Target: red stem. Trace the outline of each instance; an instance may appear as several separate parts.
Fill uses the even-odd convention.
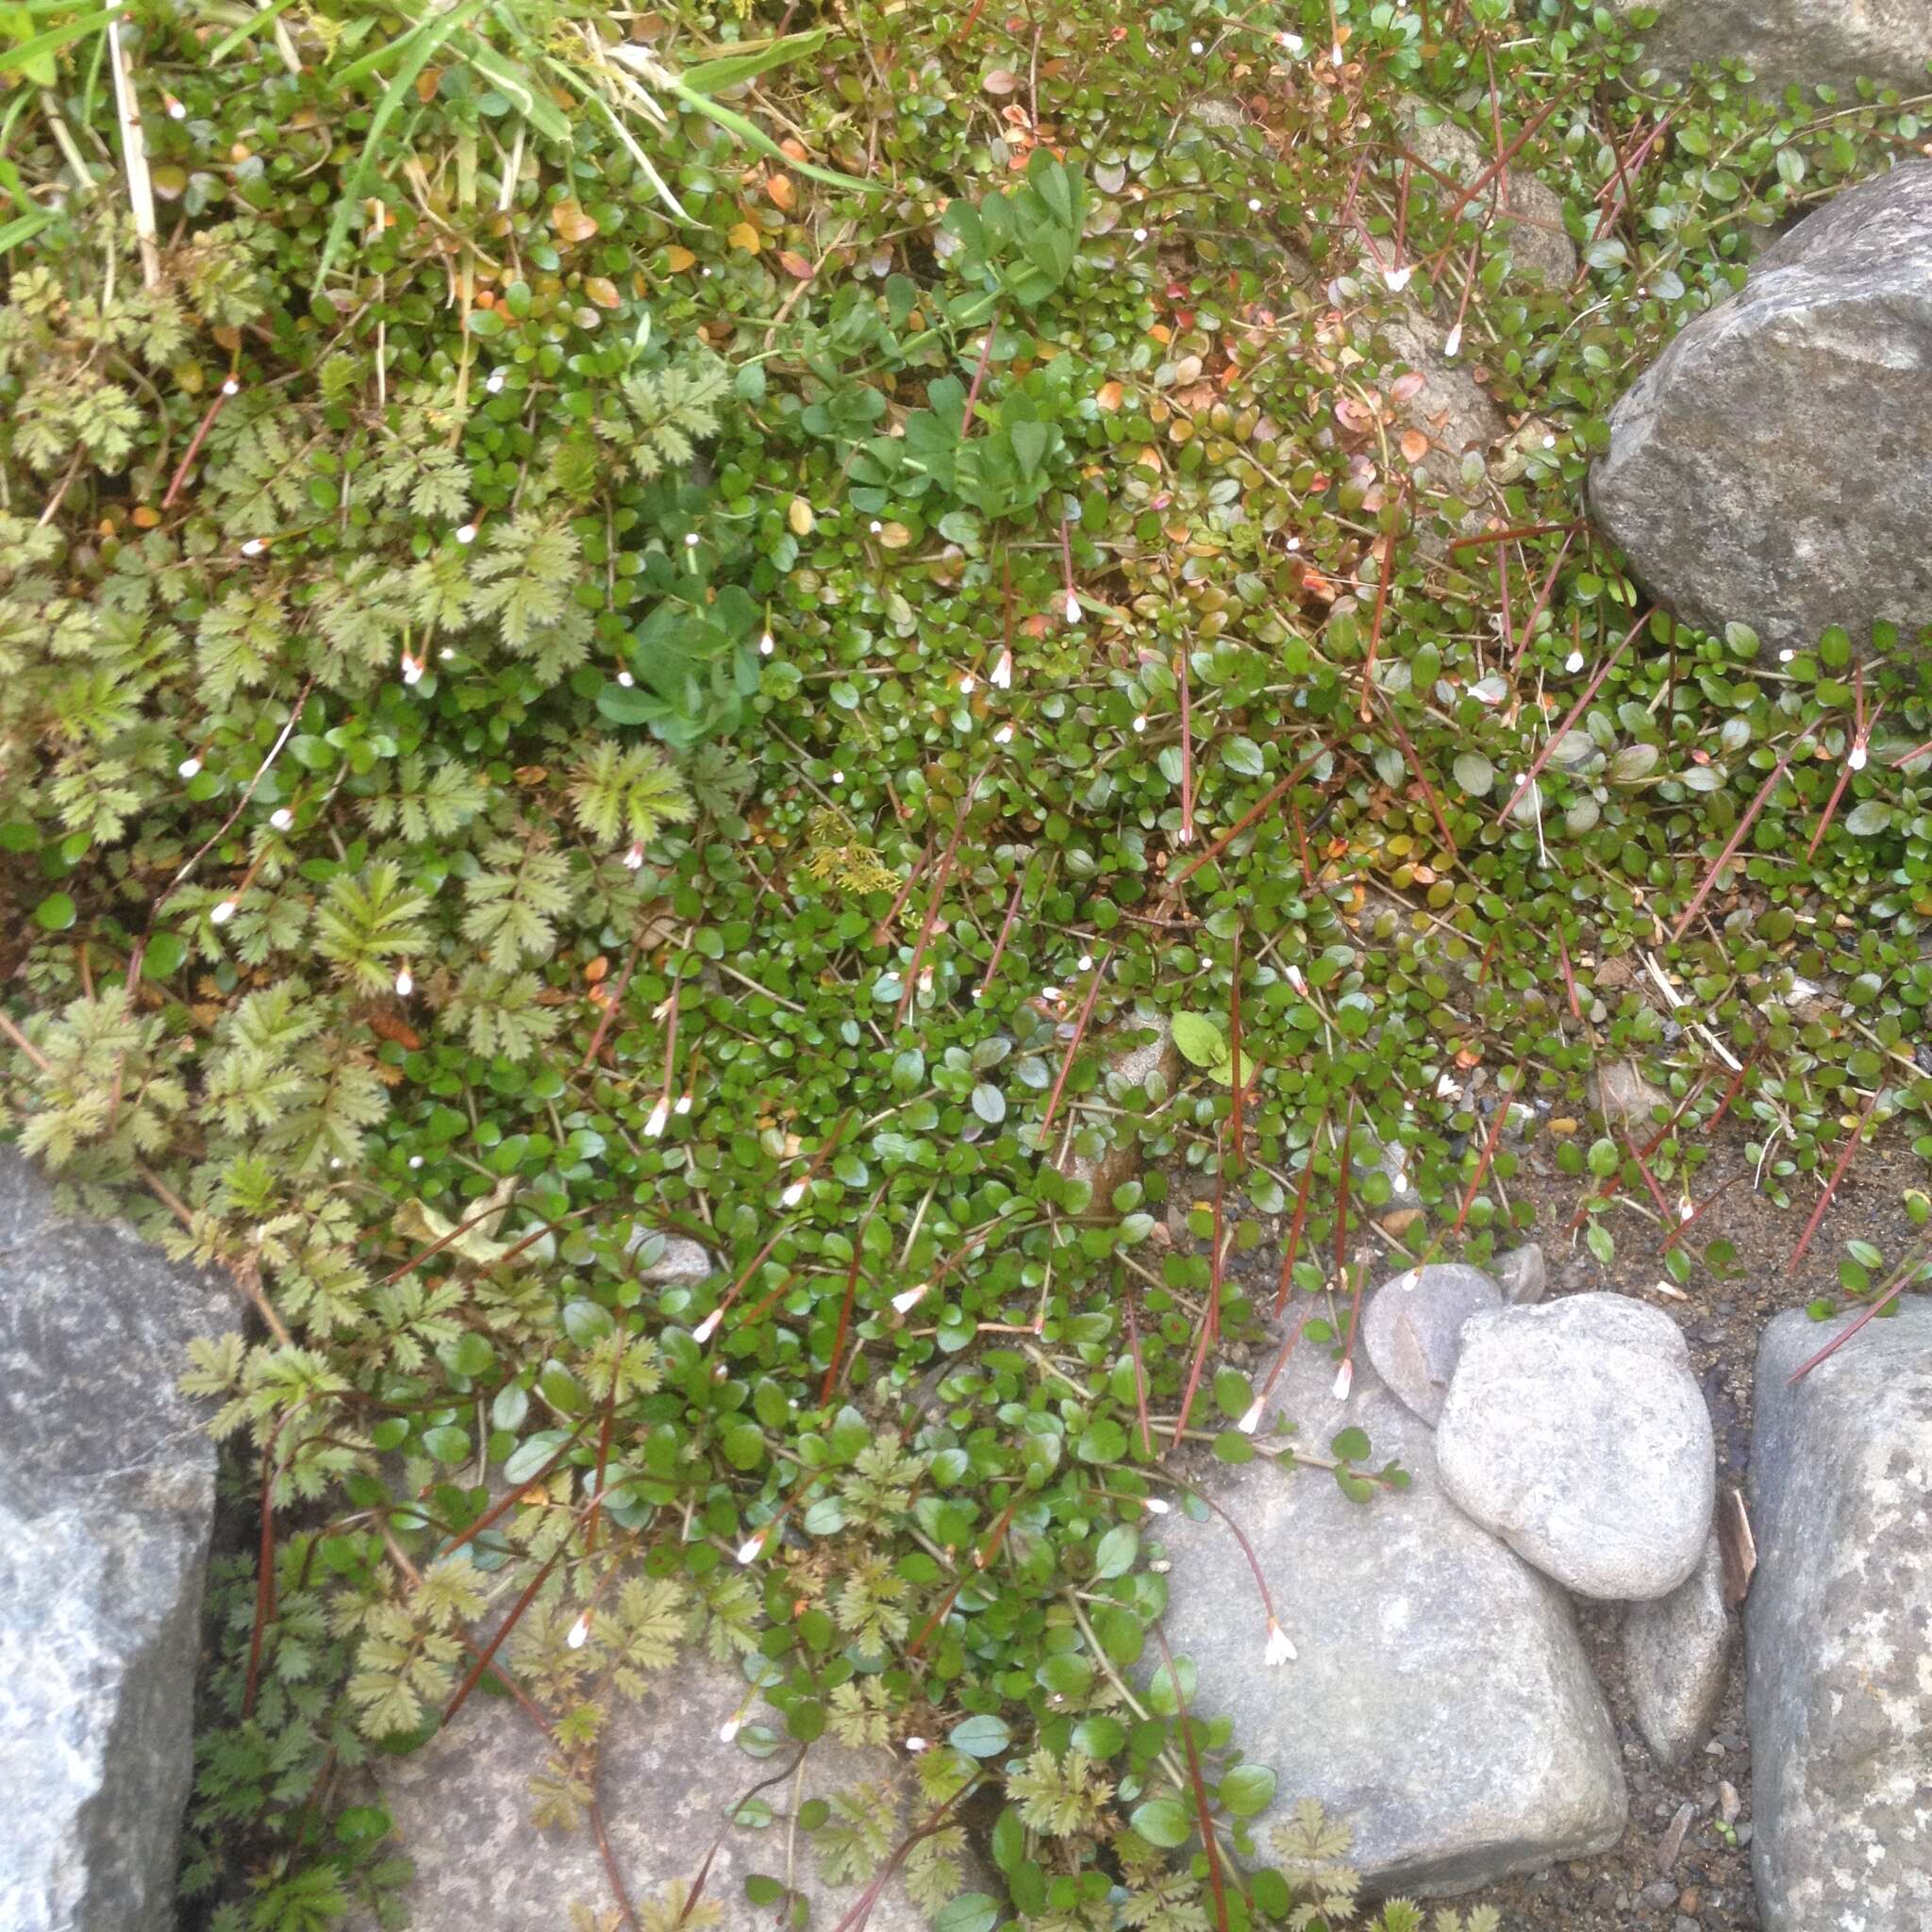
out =
[[[1873,1094],[1855,1129],[1849,1137],[1830,1179],[1791,1256],[1787,1268],[1788,1275],[1795,1274],[1862,1140],[1864,1130],[1885,1091],[1882,1084]]]
[[[1594,697],[1603,683],[1647,620],[1650,613],[1645,610],[1597,672],[1557,730],[1553,733],[1523,779],[1496,818],[1495,823],[1501,824],[1507,820],[1516,805],[1536,780],[1564,737]]]
[[[1194,839],[1191,681],[1188,646],[1184,642],[1179,653],[1179,680],[1182,772],[1181,823],[1178,841],[1183,844],[1191,843]]]
[[[1768,776],[1718,858],[1707,873],[1691,901],[1672,930],[1673,941],[1678,941],[1701,908],[1714,884],[1734,858],[1778,780],[1788,769],[1793,754],[1788,751]]]

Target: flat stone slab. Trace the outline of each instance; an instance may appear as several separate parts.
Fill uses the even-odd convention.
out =
[[[16,1151],[0,1148],[0,1924],[9,1932],[172,1932],[178,1835],[192,1780],[191,1730],[207,1557],[214,1509],[215,1451],[193,1407],[175,1390],[190,1340],[236,1325],[233,1293],[113,1224],[57,1221],[49,1186]]]
[[[1751,1491],[1758,1566],[1745,1606],[1747,1710],[1753,1762],[1754,1869],[1764,1932],[1922,1932],[1932,1924],[1932,1298],[1907,1297],[1896,1318],[1874,1321],[1793,1388],[1787,1378],[1842,1324],[1816,1324],[1796,1309],[1778,1316],[1766,1330],[1757,1357]]]
[[[1793,84],[1808,94],[1822,81],[1843,90],[1841,107],[1853,104],[1855,82],[1864,77],[1910,96],[1928,91],[1926,64],[1932,58],[1932,10],[1921,0],[1603,0],[1613,16],[1626,17],[1641,4],[1657,15],[1656,25],[1641,35],[1645,58],[1638,67],[1655,64],[1670,76],[1684,76],[1693,64],[1740,59],[1753,71],[1760,92],[1777,95]]]
[[[1395,1457],[1412,1473],[1413,1488],[1354,1505],[1325,1471],[1210,1464],[1192,1473],[1251,1539],[1296,1659],[1271,1669],[1264,1662],[1266,1617],[1241,1546],[1224,1524],[1164,1518],[1161,1537],[1173,1557],[1167,1630],[1172,1648],[1195,1661],[1199,1712],[1232,1716],[1237,1745],[1278,1774],[1274,1803],[1255,1824],[1258,1840],[1309,1796],[1355,1833],[1350,1857],[1373,1891],[1456,1895],[1507,1874],[1605,1849],[1623,1835],[1627,1801],[1609,1717],[1562,1592],[1448,1501],[1436,1472],[1433,1435],[1357,1355],[1351,1398],[1332,1399],[1333,1365],[1307,1348],[1297,1352],[1274,1392],[1309,1453],[1326,1455],[1331,1436],[1350,1424],[1368,1431],[1375,1468]]]
[[[806,1754],[802,1784],[788,1778],[758,1794],[777,1819],[761,1829],[725,1824],[745,1793],[792,1762],[795,1743],[759,1759],[719,1736],[726,1722],[778,1723],[740,1675],[691,1650],[654,1676],[641,1705],[611,1700],[597,1789],[613,1858],[634,1906],[694,1881],[715,1837],[723,1834],[701,1895],[723,1907],[725,1927],[777,1924],[775,1906],[752,1907],[744,1890],[747,1875],[786,1874],[787,1817],[796,1804],[857,1792],[868,1819],[882,1822],[895,1806],[901,1822],[886,1830],[890,1848],[922,1817],[909,1757],[882,1749],[854,1750],[822,1738]],[[534,1825],[531,1777],[544,1769],[549,1754],[542,1735],[514,1706],[473,1697],[451,1725],[415,1754],[379,1762],[380,1793],[416,1874],[403,1890],[412,1932],[560,1932],[580,1901],[601,1925],[618,1907],[592,1832]],[[863,1882],[829,1883],[808,1833],[795,1839],[794,1886],[810,1906],[810,1926],[829,1932],[864,1893]],[[924,1932],[929,1921],[895,1874],[868,1920],[868,1932]]]

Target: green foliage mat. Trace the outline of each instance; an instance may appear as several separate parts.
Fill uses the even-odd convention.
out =
[[[1900,641],[1829,634],[1788,662],[1673,625],[1576,519],[1610,402],[1677,327],[1732,287],[1765,232],[1927,140],[1895,99],[1754,101],[1735,77],[1666,90],[1603,22],[1552,1],[1338,5],[674,7],[645,17],[471,0],[424,19],[362,0],[140,0],[113,14],[39,0],[0,11],[0,863],[10,900],[8,1118],[82,1208],[122,1211],[237,1278],[252,1322],[193,1370],[246,1455],[271,1565],[226,1564],[186,1884],[224,1928],[322,1927],[406,1869],[357,1768],[422,1739],[473,1687],[515,1694],[542,1820],[594,1812],[599,1717],[696,1643],[748,1674],[747,1753],[920,1738],[907,1874],[947,1929],[1340,1922],[1353,1894],[1237,1862],[1274,1784],[1161,1667],[1156,1506],[1193,1507],[1175,1438],[1402,1507],[1361,1432],[1299,1449],[1218,1347],[1284,1304],[1345,1364],[1370,1215],[1405,1252],[1487,1255],[1512,1225],[1499,1095],[1574,1107],[1592,1066],[1637,1056],[1669,1093],[1647,1130],[1559,1150],[1607,1262],[1610,1209],[1693,1185],[1712,1118],[1747,1122],[1768,1197],[1811,1204],[1886,1121],[1927,1155],[1932,674]],[[862,1806],[797,1821],[833,1870],[863,1880],[893,1852]],[[1524,271],[1526,185],[1551,191],[1581,265],[1565,286]],[[991,1796],[1002,1900],[959,1889],[959,1814]],[[1182,1075],[1108,1076],[1107,1054],[1177,1013]],[[1508,413],[1487,460],[1441,411],[1461,371]],[[1156,1235],[1171,1175],[1204,1177],[1195,1252]],[[1138,1142],[1147,1172],[1097,1195],[1080,1165]],[[719,1272],[666,1279],[665,1241],[694,1239]],[[1273,1661],[1288,1647],[1259,1594],[1244,1640]],[[1846,1293],[1878,1292],[1876,1251],[1847,1257]],[[1270,1241],[1269,1295],[1229,1261]]]

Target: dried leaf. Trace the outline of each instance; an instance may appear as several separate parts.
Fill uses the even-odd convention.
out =
[[[577,244],[593,238],[599,231],[598,225],[575,199],[566,198],[554,205],[550,210],[549,218],[559,238],[567,243]]]
[[[600,308],[612,311],[621,305],[622,297],[614,283],[604,277],[589,277],[583,285],[583,291],[587,299]]]
[[[1737,1607],[1744,1601],[1757,1562],[1755,1540],[1741,1493],[1736,1488],[1728,1488],[1719,1494],[1716,1521],[1724,1579],[1724,1599],[1728,1607]]]
[[[983,77],[982,86],[986,92],[996,96],[1008,95],[1015,92],[1019,84],[1017,75],[1009,70],[999,68],[990,72]]]
[[[1104,412],[1115,412],[1121,408],[1124,398],[1124,385],[1116,380],[1109,380],[1101,387],[1096,396],[1096,405]]]
[[[796,252],[787,250],[780,252],[778,258],[780,264],[788,274],[802,281],[811,279],[814,270],[811,263]]]
[[[1429,439],[1418,430],[1410,429],[1403,432],[1399,440],[1399,444],[1403,457],[1411,464],[1419,464],[1424,460],[1431,447]]]
[[[795,185],[790,176],[780,174],[772,176],[766,185],[766,192],[773,204],[782,210],[788,212],[793,209],[796,204],[797,194]]]
[[[673,245],[666,250],[666,265],[673,274],[685,272],[694,265],[697,257],[690,250],[680,245]]]

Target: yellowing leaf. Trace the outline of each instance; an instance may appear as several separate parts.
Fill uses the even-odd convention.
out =
[[[761,238],[756,226],[749,222],[741,222],[729,228],[727,239],[731,246],[754,255],[759,253],[761,248]]]
[[[549,218],[560,239],[571,244],[580,243],[593,238],[599,231],[598,225],[575,199],[566,198],[552,206]]]
[[[1400,439],[1400,448],[1405,458],[1411,464],[1421,463],[1426,457],[1430,447],[1429,439],[1417,429],[1405,430]]]
[[[810,534],[815,527],[816,518],[812,507],[803,497],[795,496],[790,502],[787,514],[789,526],[794,534],[803,537]]]
[[[898,522],[892,521],[885,524],[879,535],[879,541],[882,546],[890,550],[897,550],[906,547],[911,541],[911,533],[908,527]]]
[[[1115,379],[1103,384],[1096,396],[1096,405],[1102,411],[1110,413],[1118,410],[1124,399],[1124,385]]]
[[[583,283],[583,291],[587,299],[600,308],[611,310],[620,307],[622,297],[614,283],[605,277],[590,277]]]
[[[696,256],[684,246],[673,245],[666,250],[666,264],[670,271],[679,274],[689,269],[696,262]]]
[[[781,174],[773,175],[766,185],[766,192],[773,204],[782,210],[790,212],[795,206],[797,197],[795,185],[790,176]]]

